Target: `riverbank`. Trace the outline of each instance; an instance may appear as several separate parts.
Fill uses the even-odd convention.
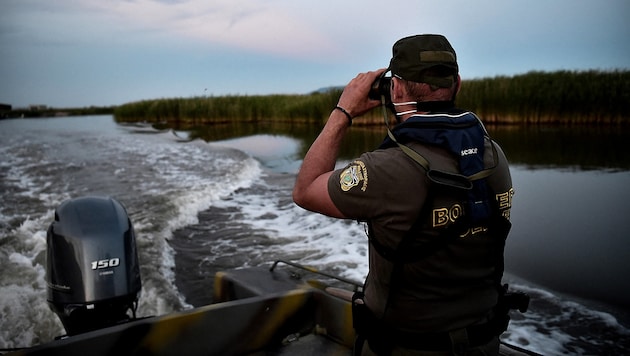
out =
[[[114,106],[102,107],[95,107],[95,106],[80,108],[58,108],[42,106],[32,106],[28,108],[21,108],[5,110],[0,113],[0,119],[5,118],[37,118],[58,117],[77,116],[100,115],[109,115],[114,113],[115,108]]]
[[[457,97],[456,106],[476,112],[486,124],[584,126],[588,125],[607,126],[630,126],[630,70],[601,71],[582,71],[531,72],[521,75],[463,80],[461,90]],[[53,108],[39,108],[17,109],[2,113],[1,117],[42,117],[113,114],[117,122],[137,122],[168,123],[175,126],[186,127],[233,122],[285,122],[322,126],[337,103],[343,87],[333,87],[308,94],[236,95],[202,97],[153,99],[127,103],[119,106],[57,109]],[[355,126],[383,125],[382,109],[378,108],[354,121]]]
[[[520,125],[537,124],[582,125],[627,125],[630,121],[630,71],[593,71],[580,72],[565,71],[549,72],[532,72],[510,77],[502,76],[491,78],[464,80],[456,104],[479,114],[487,124],[516,124]],[[233,121],[255,122],[268,120],[323,124],[340,96],[343,88],[332,88],[326,91],[320,91],[305,95],[231,96],[157,99],[129,103],[117,107],[114,112],[116,120],[120,122],[140,121],[149,122],[167,122],[182,125],[203,125]],[[375,110],[355,121],[355,125],[365,125],[382,124],[382,110]]]
[[[462,87],[457,102],[458,106],[474,111],[481,116],[486,123],[509,124],[607,125],[628,125],[630,121],[630,71],[592,71],[583,72],[561,71],[548,73],[544,72],[530,72],[526,74],[511,77],[501,76],[493,78],[462,81]]]

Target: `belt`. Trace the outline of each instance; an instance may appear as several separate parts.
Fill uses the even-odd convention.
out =
[[[396,333],[393,337],[394,343],[404,348],[423,350],[430,350],[434,351],[451,349],[452,344],[450,332],[439,332],[437,333],[424,333],[420,334],[404,333]],[[493,326],[489,323],[465,327],[468,337],[468,342],[470,347],[475,347],[483,345],[489,342],[496,336]]]
[[[379,344],[383,346],[383,343],[398,346],[403,348],[415,350],[438,351],[451,350],[453,346],[452,341],[451,332],[410,333],[409,332],[393,331],[387,335],[379,335],[374,339],[375,334],[367,340],[371,347]],[[476,347],[484,345],[488,343],[499,334],[495,323],[491,321],[483,324],[474,325],[464,328],[467,334],[468,342],[468,347]]]

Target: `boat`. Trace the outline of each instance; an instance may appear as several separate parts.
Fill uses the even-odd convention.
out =
[[[48,303],[61,319],[68,334],[53,341],[13,352],[11,355],[90,355],[94,356],[131,355],[351,355],[356,337],[352,320],[352,295],[362,287],[359,283],[290,261],[278,260],[268,265],[219,271],[214,275],[213,302],[205,306],[160,316],[135,318],[135,307],[139,291],[139,278],[135,253],[133,229],[124,209],[118,202],[110,198],[89,197],[76,199],[62,205],[56,210],[55,219],[48,231],[48,257],[47,261]],[[503,342],[500,346],[500,355],[523,356],[537,354]],[[120,310],[133,309],[132,317],[116,317]],[[92,261],[83,267],[70,256],[83,256],[79,260]],[[109,299],[97,301],[89,300],[108,295]]]
[[[162,316],[149,317],[64,338],[16,352],[16,355],[143,355],[351,355],[355,337],[352,320],[351,296],[354,290],[328,285],[320,279],[305,278],[309,275],[322,276],[319,272],[307,267],[284,261],[276,261],[271,267],[265,266],[238,269],[219,272],[215,275],[213,301],[210,305]],[[536,355],[536,353],[501,342],[500,355],[522,356]],[[298,267],[289,269],[278,265]]]

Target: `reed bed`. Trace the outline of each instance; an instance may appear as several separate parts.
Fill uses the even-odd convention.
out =
[[[501,76],[491,78],[464,80],[457,101],[457,106],[474,111],[488,124],[550,124],[573,125],[595,124],[602,125],[627,125],[630,121],[630,71],[593,71],[581,71],[531,72],[511,77]],[[153,122],[166,122],[182,125],[199,125],[237,121],[248,122],[269,121],[283,121],[296,123],[323,124],[336,104],[343,89],[334,88],[327,91],[301,95],[228,96],[158,99],[135,102],[118,106],[114,112],[115,119],[120,122],[140,121]],[[356,121],[357,125],[382,124],[382,111],[378,109]]]
[[[201,97],[148,100],[126,104],[117,107],[114,114],[117,121],[172,122],[191,125],[203,124],[224,123],[237,120],[244,122],[254,122],[267,120],[309,123],[320,123],[330,112],[331,108],[335,106],[342,90],[334,89],[324,93],[314,93],[307,95],[223,96],[215,97]]]
[[[458,106],[473,110],[490,123],[543,124],[627,124],[630,120],[630,71],[588,71],[582,72],[558,71],[553,73],[536,72],[510,77],[501,76],[493,78],[464,81],[458,99]]]

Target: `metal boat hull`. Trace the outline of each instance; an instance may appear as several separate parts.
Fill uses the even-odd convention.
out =
[[[287,269],[270,270],[261,267],[235,270],[217,273],[215,279],[213,304],[190,310],[162,316],[146,318],[58,340],[20,351],[16,355],[138,355],[243,355],[261,353],[279,355],[287,354],[312,355],[351,355],[355,335],[352,325],[351,303],[348,298],[352,291],[330,287],[320,281],[300,278]],[[501,344],[501,355],[532,355],[536,354],[509,345]]]

